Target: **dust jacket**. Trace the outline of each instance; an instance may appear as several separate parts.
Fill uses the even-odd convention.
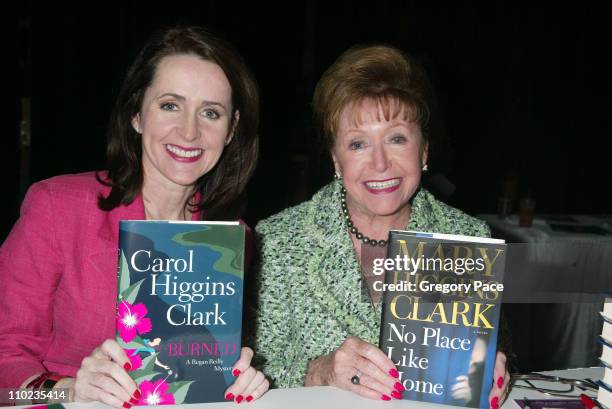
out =
[[[241,342],[245,239],[245,228],[237,222],[120,221],[119,246],[117,320],[116,339],[130,359],[131,368],[128,372],[141,390],[140,405],[149,405],[213,402],[224,401],[224,391],[235,379],[230,371],[240,355]]]
[[[505,263],[505,243],[501,240],[464,236],[394,230],[390,232],[386,261],[392,259],[385,268],[380,347],[392,360],[400,373],[400,381],[406,389],[403,395],[404,399],[477,408],[489,408],[488,396],[493,383]]]

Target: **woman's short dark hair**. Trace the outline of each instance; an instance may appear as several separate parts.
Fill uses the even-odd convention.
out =
[[[216,217],[225,213],[224,217],[237,217],[222,211],[231,209],[243,191],[256,165],[258,150],[259,99],[256,81],[239,54],[226,42],[199,27],[175,27],[156,32],[140,52],[128,70],[110,117],[107,152],[108,174],[106,178],[97,177],[103,183],[112,187],[108,196],[99,198],[98,207],[104,210],[110,210],[118,206],[131,203],[141,191],[143,180],[141,135],[134,130],[131,121],[140,112],[145,92],[152,82],[159,62],[164,57],[183,54],[194,55],[217,64],[224,72],[231,86],[232,118],[237,110],[241,113],[231,141],[225,148],[216,166],[197,180],[195,190],[201,193],[200,203],[190,203],[194,211],[206,209],[206,218]]]
[[[394,110],[402,110],[411,115],[410,119],[419,124],[425,136],[429,115],[429,107],[431,99],[431,87],[425,73],[413,58],[396,48],[386,45],[356,45],[347,50],[326,70],[316,86],[313,98],[313,109],[319,130],[329,150],[333,147],[340,117],[344,108],[352,104],[361,102],[366,99],[375,99],[383,108],[384,115],[388,116]]]

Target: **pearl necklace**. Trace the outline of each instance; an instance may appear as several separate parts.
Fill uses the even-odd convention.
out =
[[[363,235],[357,228],[354,224],[351,218],[347,207],[346,196],[346,190],[342,185],[341,190],[341,202],[342,210],[344,214],[347,226],[348,226],[351,234],[355,235],[357,239],[361,241],[365,244],[368,244],[375,247],[376,246],[384,247],[387,243],[387,240],[375,240]]]

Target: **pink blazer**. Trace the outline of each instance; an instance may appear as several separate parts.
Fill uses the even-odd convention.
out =
[[[74,377],[83,359],[106,339],[115,336],[115,313],[118,260],[117,248],[119,220],[145,220],[144,204],[140,195],[129,206],[120,206],[109,212],[98,210],[97,200],[100,193],[107,194],[109,189],[96,181],[94,172],[59,176],[32,185],[23,201],[20,217],[0,249],[0,387],[17,387],[26,379],[36,373],[51,371]]]

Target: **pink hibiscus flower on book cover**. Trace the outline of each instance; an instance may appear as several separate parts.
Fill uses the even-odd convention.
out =
[[[152,324],[150,318],[143,317],[149,312],[144,304],[140,303],[133,305],[126,301],[120,301],[118,308],[117,328],[121,338],[124,342],[128,343],[136,337],[137,333],[140,335],[150,332],[152,328]]]
[[[141,397],[137,405],[152,405],[175,404],[174,394],[168,392],[169,386],[164,379],[161,379],[155,382],[147,381],[140,383],[139,388],[141,392]]]

